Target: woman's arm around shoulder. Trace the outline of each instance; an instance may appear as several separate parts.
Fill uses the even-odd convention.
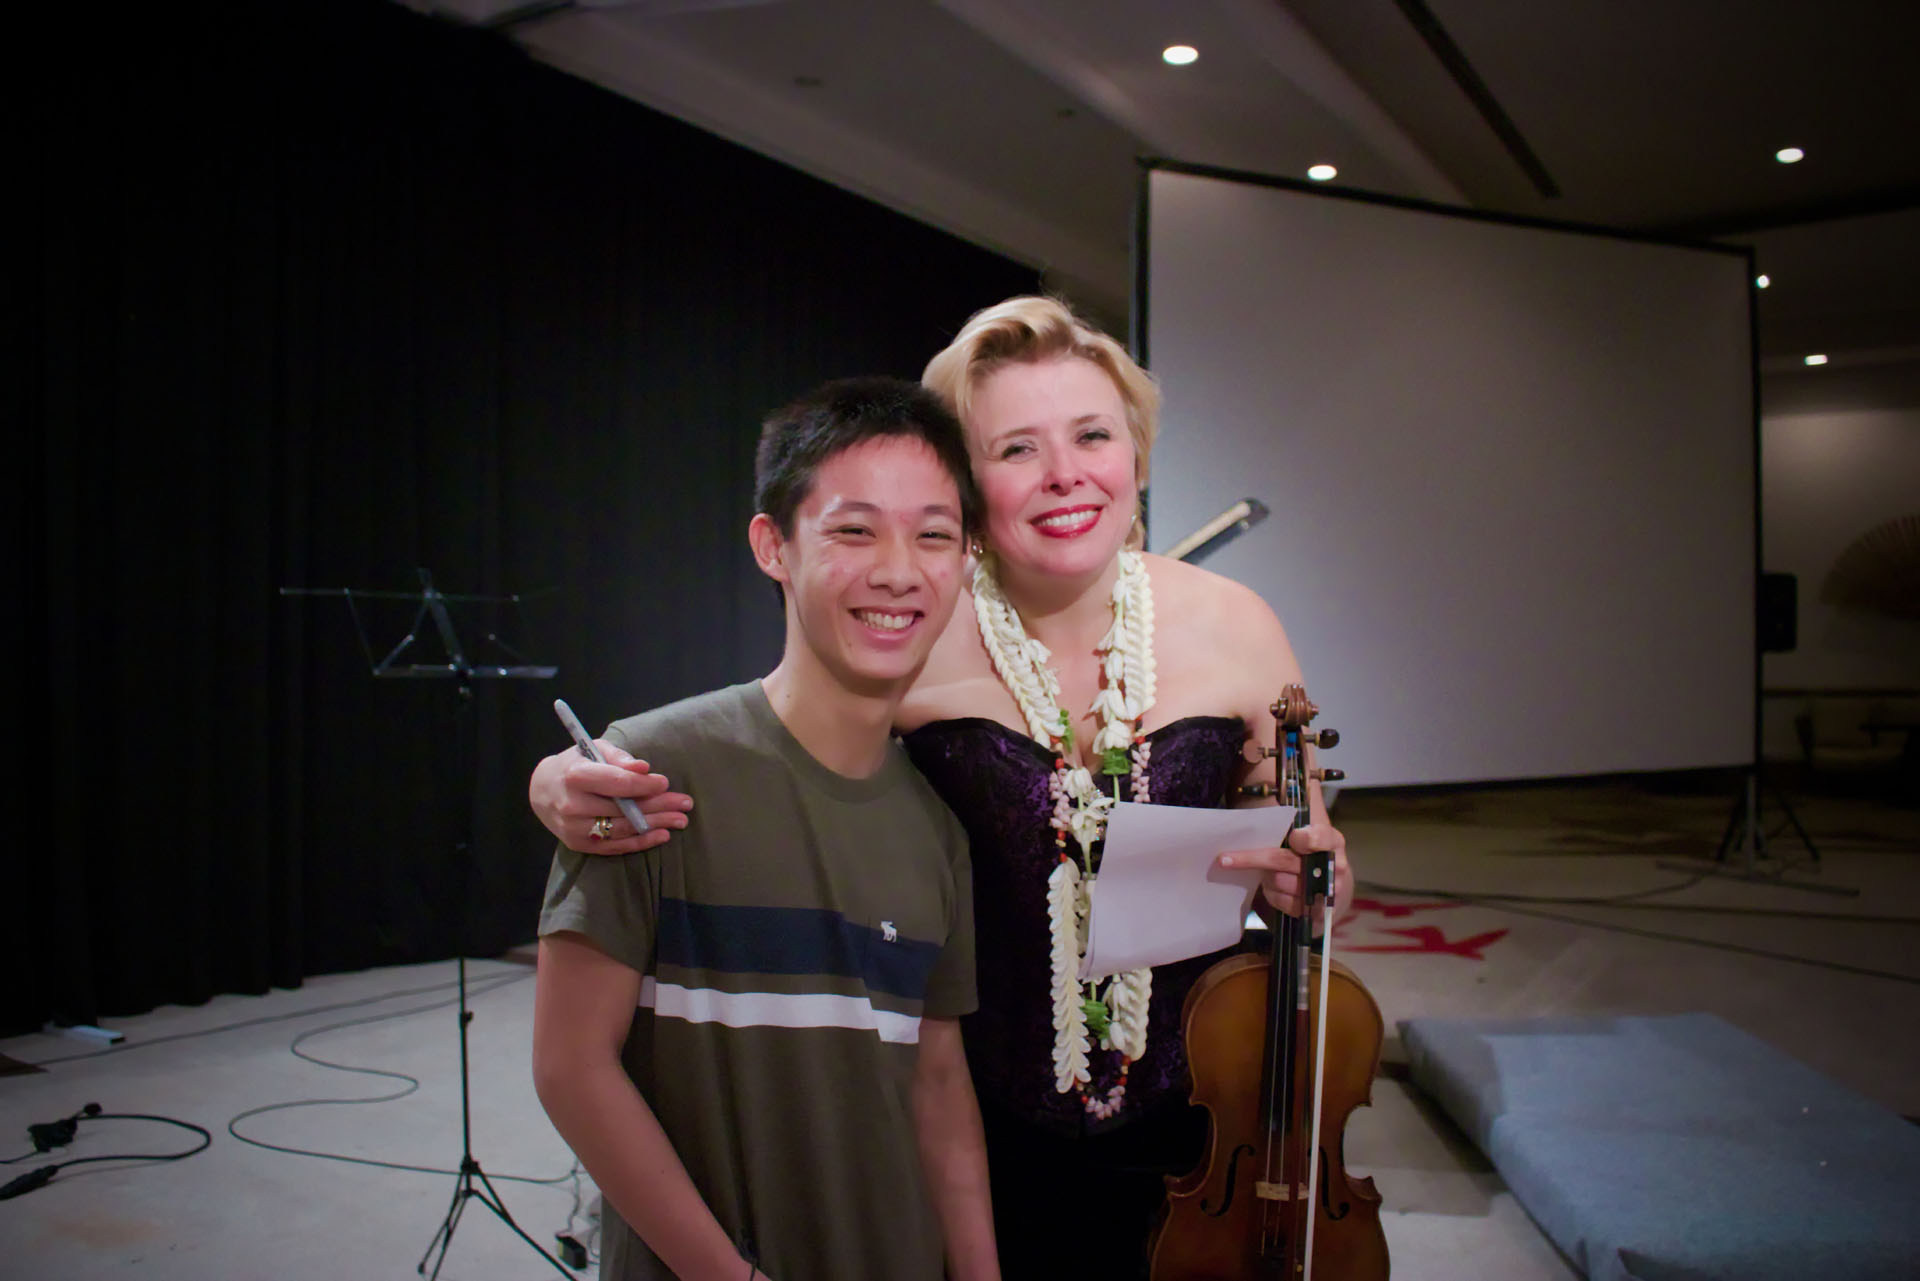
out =
[[[622,746],[603,737],[594,741],[605,763],[592,762],[571,746],[539,760],[529,778],[529,805],[538,820],[567,848],[589,854],[627,854],[654,848],[669,839],[671,831],[686,828],[693,800],[687,794],[672,792],[666,775],[653,773],[647,761],[635,757]],[[650,826],[646,832],[637,832],[621,814],[616,798],[634,798]]]

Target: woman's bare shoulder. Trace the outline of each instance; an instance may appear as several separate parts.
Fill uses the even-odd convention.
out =
[[[1276,614],[1259,594],[1244,585],[1202,568],[1156,556],[1148,559],[1155,592],[1154,609],[1160,670],[1167,693],[1183,693],[1182,706],[1235,715],[1263,736],[1271,717],[1267,710],[1283,687],[1301,679],[1299,665]]]
[[[1231,648],[1243,645],[1265,649],[1285,639],[1285,632],[1272,608],[1257,592],[1236,581],[1200,567],[1150,553],[1145,558],[1154,589],[1156,621],[1167,620],[1195,628]]]

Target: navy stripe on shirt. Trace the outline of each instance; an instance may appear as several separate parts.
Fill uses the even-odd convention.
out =
[[[664,897],[659,903],[657,955],[659,962],[697,971],[796,975],[817,974],[860,979],[868,990],[914,1001],[924,1001],[930,976],[942,945],[897,934],[890,942],[881,930],[850,922],[837,912],[815,908],[787,908],[711,905]]]

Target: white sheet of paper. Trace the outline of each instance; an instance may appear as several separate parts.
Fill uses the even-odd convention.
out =
[[[1293,824],[1294,808],[1205,809],[1122,802],[1108,810],[1105,848],[1093,892],[1088,944],[1078,978],[1085,982],[1125,970],[1171,962],[1217,950],[1238,941],[1261,874],[1261,869],[1221,869],[1215,861],[1225,851],[1282,845]]]

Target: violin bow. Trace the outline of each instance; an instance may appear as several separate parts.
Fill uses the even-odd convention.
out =
[[[1303,953],[1309,956],[1315,903],[1324,906],[1318,1010],[1312,1030],[1313,1082],[1305,1180],[1292,1198],[1296,1231],[1289,1234],[1292,1241],[1301,1243],[1301,1281],[1311,1281],[1315,1224],[1314,1203],[1319,1175],[1320,1134],[1325,1082],[1325,1061],[1332,963],[1333,879],[1334,855],[1328,851],[1315,851],[1302,856],[1302,907]],[[1339,742],[1339,732],[1329,729],[1309,735],[1306,728],[1319,712],[1300,684],[1288,684],[1273,707],[1278,735],[1278,780],[1285,802],[1296,806],[1295,828],[1311,824],[1309,778],[1336,781],[1344,777],[1343,771],[1327,769],[1308,770],[1306,756],[1307,745],[1330,748]],[[1304,1241],[1298,1230],[1301,1213],[1305,1218]]]

